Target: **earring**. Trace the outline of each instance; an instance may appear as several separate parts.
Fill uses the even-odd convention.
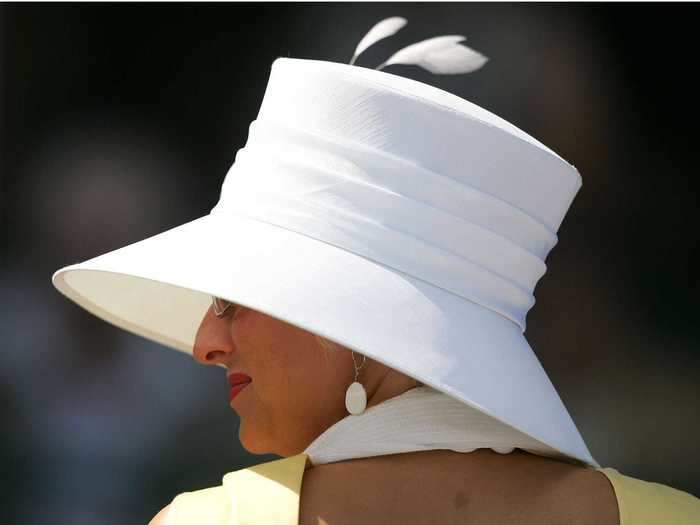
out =
[[[367,397],[366,392],[362,384],[357,381],[360,368],[364,365],[367,356],[363,356],[362,364],[358,367],[355,361],[354,353],[351,349],[353,362],[355,369],[355,381],[347,388],[345,399],[346,408],[350,414],[355,415],[363,413],[366,407],[367,401]]]

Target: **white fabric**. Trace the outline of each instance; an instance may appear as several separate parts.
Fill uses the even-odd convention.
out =
[[[597,465],[555,389],[523,334],[526,314],[534,303],[533,289],[546,269],[545,258],[557,241],[556,232],[582,181],[578,170],[528,135],[476,105],[426,84],[381,71],[325,61],[283,58],[275,59],[257,119],[251,124],[248,139],[223,181],[220,198],[211,213],[134,244],[58,270],[51,279],[58,290],[90,312],[122,328],[191,355],[197,330],[214,294],[322,336],[406,374],[571,457]]]
[[[481,448],[490,448],[499,453],[509,453],[518,448],[534,454],[561,459],[567,458],[554,449],[428,386],[420,386],[365,410],[363,414],[347,416],[330,427],[320,435],[304,450],[314,465],[329,463],[350,459],[401,453],[442,449],[465,453]]]
[[[493,310],[525,328],[525,315],[535,301],[531,291],[546,269],[543,259],[556,242],[556,235],[536,219],[516,207],[446,176],[359,144],[336,142],[260,117],[251,124],[247,146],[239,151],[222,187],[221,198],[211,213],[235,213],[262,220],[335,245],[419,278]]]
[[[557,241],[556,231],[571,200],[582,184],[578,170],[550,152],[500,128],[484,124],[475,113],[455,112],[456,108],[473,110],[462,103],[447,107],[420,83],[405,78],[369,69],[317,61],[284,59],[276,61],[257,119],[250,125],[247,145],[240,150],[222,186],[220,198],[212,213],[236,213],[263,220],[348,250],[421,279],[498,312],[525,330],[525,314],[534,305],[533,288],[546,270],[543,260]]]

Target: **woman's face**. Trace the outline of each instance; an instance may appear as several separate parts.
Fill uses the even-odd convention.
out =
[[[248,375],[252,380],[229,404],[240,417],[239,438],[244,448],[254,454],[272,453],[282,456],[290,456],[301,452],[324,430],[347,415],[345,408],[345,390],[354,379],[354,369],[350,351],[342,347],[332,350],[322,348],[313,334],[255,310],[233,304],[220,319],[215,316],[212,306],[208,309],[197,332],[193,353],[196,360],[203,364],[224,364],[228,374],[241,373]],[[362,356],[355,353],[358,365],[362,362]],[[222,377],[222,382],[226,382],[228,377]]]

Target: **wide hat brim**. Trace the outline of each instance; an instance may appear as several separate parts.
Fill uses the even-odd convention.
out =
[[[552,384],[517,324],[497,313],[426,282],[330,244],[266,222],[234,214],[209,214],[151,237],[78,264],[67,266],[55,272],[51,281],[61,293],[96,316],[130,332],[191,355],[197,331],[213,295],[233,301],[329,339],[421,381],[485,413],[545,444],[556,454],[598,467]]]

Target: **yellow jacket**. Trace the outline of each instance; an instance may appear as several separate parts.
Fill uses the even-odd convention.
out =
[[[171,502],[166,521],[166,525],[298,525],[299,503],[303,473],[310,465],[308,454],[302,454],[264,463],[228,473],[224,476],[222,485],[179,494]],[[613,487],[618,504],[620,525],[700,525],[700,499],[690,494],[662,484],[642,480],[627,476],[611,467],[595,469],[606,475]]]

